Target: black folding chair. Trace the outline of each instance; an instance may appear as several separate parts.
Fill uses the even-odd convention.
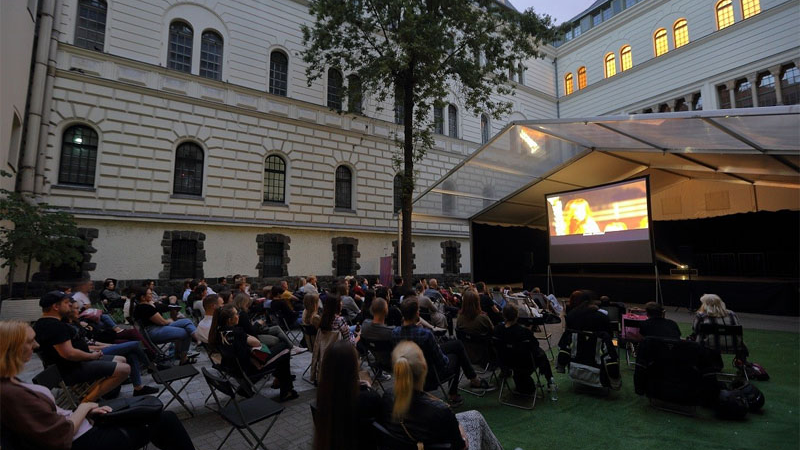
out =
[[[747,352],[743,342],[743,327],[740,325],[730,325],[707,323],[699,324],[698,335],[702,337],[699,341],[704,347],[718,351],[721,354],[730,354],[734,355],[734,367],[737,369],[738,373],[729,375],[741,377],[749,381],[745,367],[745,361]],[[735,362],[738,359],[742,362],[738,367]]]
[[[314,346],[318,330],[315,326],[311,325],[307,325],[303,324],[305,325],[301,325],[303,332],[303,337],[305,341],[308,352],[313,355]],[[311,378],[306,376],[306,375],[312,367],[313,361],[310,360],[308,365],[300,377],[309,384],[313,384],[310,379]]]
[[[534,317],[518,318],[518,322],[522,325],[531,327],[535,329],[535,327],[539,327],[541,333],[543,333],[543,337],[536,336],[536,332],[534,335],[537,340],[547,342],[548,346],[547,350],[550,355],[550,360],[553,361],[555,357],[553,352],[550,338],[552,337],[552,333],[548,332],[546,325],[546,320],[544,316],[539,317]]]
[[[466,350],[472,361],[474,356],[481,357],[474,360],[484,359],[487,363],[479,368],[481,369],[475,371],[483,375],[491,370],[489,370],[496,361],[496,357],[491,340],[491,335],[487,334],[478,334],[468,333],[461,328],[456,328],[455,332],[456,338],[464,344]]]
[[[380,376],[382,372],[392,373],[391,360],[391,354],[395,345],[391,340],[368,340],[362,337],[360,341],[371,354],[372,358],[366,357],[369,368],[373,370],[372,381],[373,386],[376,382],[385,393],[385,389],[381,381]],[[388,365],[384,363],[389,362]]]
[[[33,377],[33,383],[47,388],[52,391],[56,389],[59,391],[54,396],[56,404],[68,409],[76,409],[81,400],[94,384],[84,383],[71,387],[66,385],[56,365],[51,363],[44,370]]]
[[[544,396],[544,390],[542,381],[533,358],[533,354],[531,350],[531,341],[527,340],[511,343],[505,342],[496,337],[492,337],[491,341],[496,350],[498,363],[500,370],[499,381],[500,379],[500,389],[498,400],[501,404],[522,409],[530,410],[534,409],[537,398],[535,390],[537,386],[541,390],[541,395]],[[518,392],[512,389],[508,383],[508,378],[513,376],[515,367],[519,367],[524,362],[528,362],[533,369],[533,373],[536,378],[534,385],[534,392],[530,394]],[[503,398],[504,389],[510,390],[513,396],[531,400],[530,405],[510,402]]]
[[[229,379],[215,369],[202,368],[203,375],[209,387],[218,407],[218,412],[232,427],[217,448],[219,450],[223,446],[234,430],[238,431],[253,450],[257,448],[268,450],[263,441],[284,409],[281,405],[267,398],[257,394],[250,398],[241,401],[237,399],[236,390]],[[251,426],[269,418],[273,418],[264,432],[259,436]],[[223,406],[216,392],[220,392],[229,397],[230,401]],[[249,436],[242,430],[247,430]]]
[[[376,433],[377,446],[377,450],[416,450],[419,448],[416,442],[411,441],[407,436],[397,436],[393,434],[377,422],[372,422],[372,426]],[[432,444],[424,444],[424,449],[437,450],[447,450],[451,449],[451,445],[448,443]]]
[[[619,390],[621,386],[621,378],[619,378],[618,355],[611,353],[616,351],[613,347],[610,336],[606,333],[598,333],[568,329],[562,336],[562,340],[559,344],[560,350],[559,363],[563,362],[561,354],[566,357],[567,374],[573,385],[603,389],[607,395],[611,389]]]

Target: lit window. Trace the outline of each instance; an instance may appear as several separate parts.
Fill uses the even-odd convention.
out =
[[[106,19],[107,7],[106,2],[99,0],[80,0],[78,3],[78,18],[76,22],[75,40],[74,42],[76,46],[91,50],[103,51],[106,25]]]
[[[605,73],[605,77],[608,78],[616,74],[616,61],[614,53],[610,53],[605,56],[604,61]]]
[[[655,55],[656,57],[660,56],[664,54],[668,51],[668,41],[667,34],[666,30],[662,28],[656,31],[654,35],[654,43]]]
[[[205,31],[202,35],[201,44],[200,67],[200,76],[216,80],[221,80],[223,47],[223,40],[221,36],[215,32],[211,31]]]
[[[288,80],[288,58],[284,53],[277,51],[273,51],[270,56],[270,65],[269,92],[274,95],[287,96]]]
[[[94,186],[98,144],[98,135],[94,130],[86,126],[77,125],[69,128],[64,132],[63,136],[59,172],[59,184]]]
[[[673,29],[674,43],[676,49],[688,43],[689,42],[688,29],[688,24],[686,19],[680,19],[673,25]]]
[[[625,45],[620,51],[621,67],[621,71],[629,70],[632,66],[632,54],[630,45]]]
[[[718,2],[715,9],[716,9],[717,26],[718,30],[726,28],[734,23],[734,14],[733,9],[732,0],[723,0]]]
[[[189,25],[180,21],[175,21],[170,24],[169,35],[168,68],[187,73],[191,72],[192,63],[193,31]]]
[[[742,0],[742,6],[743,18],[746,19],[752,16],[757,14],[761,12],[760,5],[760,0]]]
[[[578,89],[582,89],[586,87],[587,83],[586,78],[586,68],[581,66],[578,70]]]
[[[565,95],[569,95],[572,94],[574,88],[573,81],[573,77],[572,73],[567,73],[565,76],[564,81],[565,91]]]

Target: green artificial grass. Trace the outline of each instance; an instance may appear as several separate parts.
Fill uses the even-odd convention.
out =
[[[760,364],[769,372],[770,380],[753,382],[764,394],[766,402],[761,413],[749,413],[744,421],[728,421],[716,418],[712,409],[699,407],[694,418],[654,409],[646,397],[636,395],[633,388],[633,368],[622,362],[623,388],[605,397],[575,391],[566,375],[555,373],[559,389],[559,401],[553,402],[547,397],[537,399],[535,410],[529,411],[498,404],[497,390],[481,398],[464,394],[465,403],[458,411],[476,409],[482,413],[506,450],[520,448],[526,450],[551,449],[629,449],[633,450],[656,449],[660,450],[689,449],[713,450],[718,449],[797,449],[800,445],[800,407],[798,353],[800,346],[800,336],[796,333],[745,329],[745,341],[750,351],[750,360]],[[732,357],[723,354],[727,371],[731,366]],[[688,324],[680,326],[685,337],[690,331]]]

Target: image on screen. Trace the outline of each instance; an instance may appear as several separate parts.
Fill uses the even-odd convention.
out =
[[[652,262],[652,249],[650,238],[648,207],[648,186],[646,177],[624,182],[587,189],[546,195],[551,263],[645,263]]]

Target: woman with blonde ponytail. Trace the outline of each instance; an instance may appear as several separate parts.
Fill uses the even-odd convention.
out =
[[[493,450],[502,448],[483,417],[478,411],[470,411],[454,414],[448,405],[436,397],[423,391],[428,368],[423,354],[418,345],[410,341],[403,341],[397,344],[392,354],[394,381],[394,392],[385,394],[386,421],[385,426],[393,435],[426,445],[450,443],[452,450],[474,449]]]

